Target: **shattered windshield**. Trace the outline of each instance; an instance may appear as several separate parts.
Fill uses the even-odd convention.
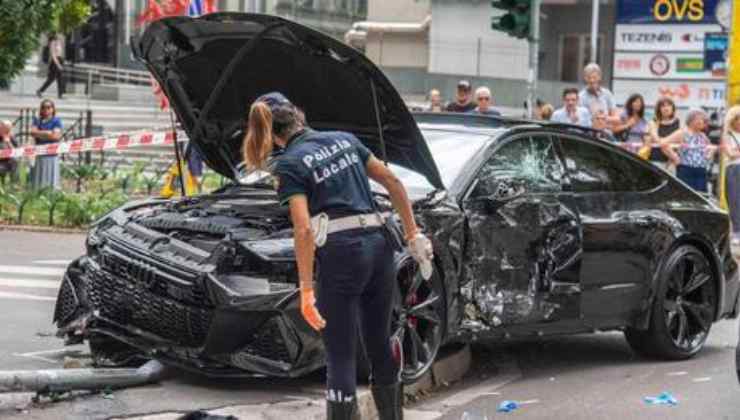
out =
[[[450,187],[463,169],[477,153],[481,152],[491,135],[485,134],[439,130],[422,130],[422,132],[442,178],[443,183],[446,188]],[[420,195],[430,193],[434,188],[423,175],[401,166],[390,164],[389,166],[394,173],[401,181],[411,195]],[[382,188],[376,184],[372,188]]]
[[[449,188],[465,166],[472,158],[484,148],[491,135],[474,133],[444,130],[422,130],[423,134],[442,178],[445,187]],[[409,169],[389,163],[389,167],[401,181],[408,191],[410,195],[415,196],[425,195],[435,189],[424,176]],[[238,181],[243,185],[272,185],[272,180],[269,173],[260,171],[246,175],[242,164],[240,171],[242,175]],[[384,192],[383,186],[371,181],[373,190]]]

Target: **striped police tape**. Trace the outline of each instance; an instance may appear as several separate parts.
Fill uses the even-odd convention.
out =
[[[64,142],[58,142],[42,145],[30,145],[16,148],[0,149],[0,159],[15,158],[30,158],[39,156],[56,155],[91,151],[124,150],[129,148],[156,145],[165,145],[174,143],[174,132],[170,130],[157,132],[147,131],[132,133],[126,133],[78,139]],[[183,131],[177,131],[177,142],[187,141],[187,136]]]

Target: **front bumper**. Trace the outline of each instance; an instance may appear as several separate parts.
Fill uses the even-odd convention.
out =
[[[295,290],[257,294],[241,294],[232,288],[225,292],[219,281],[209,281],[207,277],[179,279],[170,277],[154,267],[132,260],[120,259],[113,262],[109,256],[103,265],[86,256],[72,263],[66,273],[58,296],[54,319],[60,336],[66,336],[69,342],[79,342],[94,335],[109,337],[140,351],[143,355],[206,375],[215,377],[258,376],[297,377],[323,366],[323,346],[318,335],[305,324],[300,314]]]

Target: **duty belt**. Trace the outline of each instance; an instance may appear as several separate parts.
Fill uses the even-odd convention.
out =
[[[329,234],[355,229],[380,227],[384,225],[387,218],[390,217],[391,212],[384,212],[382,213],[375,213],[354,215],[330,220],[326,213],[321,213],[311,218],[311,227],[314,237],[316,246],[320,247],[324,245]]]

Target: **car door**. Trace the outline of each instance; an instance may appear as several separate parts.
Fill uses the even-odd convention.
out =
[[[649,192],[661,186],[664,179],[657,170],[638,160],[638,158],[597,141],[568,136],[558,136],[558,141],[569,180],[566,189],[570,190],[579,213],[583,231],[583,253],[580,278],[583,296],[581,302],[582,318],[594,327],[624,325],[624,321],[639,314],[646,304],[648,285],[654,270],[650,262],[654,260],[654,242],[662,232],[669,234],[665,229],[660,229],[658,210]]]
[[[479,320],[493,326],[545,322],[579,317],[579,264],[581,249],[580,221],[567,193],[563,191],[564,170],[556,154],[552,139],[547,134],[527,134],[499,141],[479,169],[463,199],[463,207],[467,223],[466,259],[469,263],[461,289],[462,294],[471,304],[465,307],[467,319]]]

